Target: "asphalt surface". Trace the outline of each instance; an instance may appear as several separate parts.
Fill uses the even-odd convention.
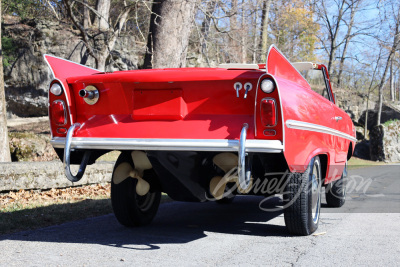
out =
[[[400,165],[370,167],[350,171],[347,201],[342,208],[334,209],[323,206],[319,228],[314,235],[303,237],[291,236],[286,232],[282,211],[266,212],[258,208],[263,197],[237,197],[231,205],[220,205],[212,202],[204,203],[191,203],[173,202],[162,204],[156,217],[152,224],[146,227],[130,229],[120,226],[112,214],[108,215],[41,229],[0,236],[0,266],[130,266],[135,265],[190,266],[228,266],[233,265],[292,266],[316,265],[329,266],[398,266],[400,261]],[[262,209],[274,209],[281,205],[279,196],[262,203]]]

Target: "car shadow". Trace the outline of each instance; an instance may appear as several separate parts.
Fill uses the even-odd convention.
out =
[[[206,238],[209,232],[233,235],[268,236],[289,236],[285,226],[267,222],[281,215],[282,211],[267,212],[260,209],[258,204],[265,198],[253,196],[237,196],[232,204],[220,204],[212,202],[202,203],[170,202],[162,204],[156,217],[150,225],[136,228],[128,228],[121,226],[112,214],[48,227],[40,229],[1,236],[0,240],[16,240],[40,242],[96,244],[129,249],[144,250],[160,249],[164,244],[185,244],[202,238]],[[280,198],[274,197],[262,203],[263,209],[275,209],[281,205]]]

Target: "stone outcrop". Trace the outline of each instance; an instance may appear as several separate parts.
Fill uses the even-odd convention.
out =
[[[384,103],[382,107],[381,121],[381,125],[389,121],[394,120],[400,120],[400,109],[396,103]],[[375,110],[369,110],[368,115],[368,130],[370,130],[377,125],[377,111]],[[366,111],[364,110],[358,121],[359,126],[360,125],[365,125]]]
[[[348,89],[336,88],[334,85],[333,92],[336,97],[336,101],[337,105],[347,113],[351,118],[356,125],[364,125],[361,123],[359,124],[359,121],[365,113],[367,109],[367,102],[368,98],[366,94],[358,92]],[[371,94],[369,101],[368,109],[373,111],[376,107],[377,101],[377,97]]]
[[[23,190],[36,189],[40,189],[61,188],[80,185],[103,183],[110,182],[113,168],[113,163],[109,162],[101,162],[88,166],[84,176],[79,182],[73,183],[66,178],[64,173],[63,164],[59,161],[53,161],[51,162],[24,162],[0,163],[0,192],[5,191],[25,189]],[[76,171],[78,166],[73,166],[73,171]]]
[[[9,46],[3,47],[3,52],[7,61],[4,71],[6,88],[7,110],[10,116],[13,114],[22,117],[35,117],[47,115],[47,95],[49,84],[52,79],[51,73],[43,58],[43,54],[49,54],[89,66],[95,67],[93,58],[87,56],[85,47],[79,36],[79,32],[71,28],[71,26],[62,22],[36,20],[26,21],[23,23],[14,17],[6,16],[3,23],[3,37],[8,39]],[[127,36],[120,36],[108,60],[107,71],[136,69],[138,61],[138,51],[135,50],[135,41],[133,37]],[[100,39],[94,41],[99,43],[105,40]]]
[[[370,150],[371,160],[377,161],[394,162],[400,162],[400,120],[396,120],[394,121],[390,121],[382,125],[374,126],[370,131]]]

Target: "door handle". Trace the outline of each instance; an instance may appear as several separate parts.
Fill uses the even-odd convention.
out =
[[[344,119],[340,116],[336,116],[334,118],[336,121],[337,123],[338,121]]]

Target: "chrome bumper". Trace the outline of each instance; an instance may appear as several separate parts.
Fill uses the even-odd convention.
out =
[[[75,137],[71,139],[71,148],[74,149],[93,150],[97,149],[102,150],[152,150],[175,151],[213,151],[238,152],[239,148],[239,140],[213,139],[139,139],[117,138],[83,138]],[[282,142],[278,140],[245,140],[245,152],[276,153],[282,153],[284,148]],[[54,148],[64,148],[65,146],[66,138],[55,137],[50,141]]]

